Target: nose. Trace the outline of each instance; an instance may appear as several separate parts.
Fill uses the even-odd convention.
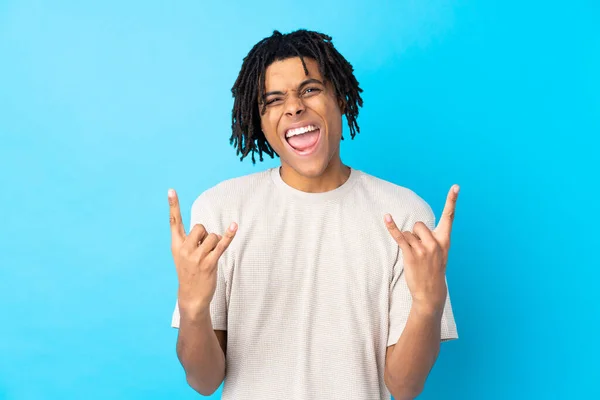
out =
[[[287,102],[286,103],[286,115],[293,117],[301,115],[305,110],[305,107],[302,101],[302,99],[296,96],[290,96]]]

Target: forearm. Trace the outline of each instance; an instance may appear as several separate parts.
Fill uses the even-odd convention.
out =
[[[179,333],[177,343],[177,354],[179,359],[185,370],[187,382],[191,387],[202,395],[207,396],[215,392],[225,378],[225,356],[213,329],[209,314],[208,312],[197,320],[192,322],[183,318],[180,321]]]
[[[428,375],[437,359],[440,347],[441,325],[442,309],[433,310],[421,308],[413,304],[407,323],[389,358],[385,370],[385,379],[387,387],[396,400],[404,400],[413,399],[421,393]]]

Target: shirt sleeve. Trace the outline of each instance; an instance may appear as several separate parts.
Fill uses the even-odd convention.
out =
[[[227,312],[226,283],[224,270],[225,266],[224,258],[223,256],[218,260],[216,289],[212,300],[210,304],[210,314],[212,325],[214,330],[226,330],[227,326]],[[220,225],[217,217],[215,214],[215,209],[211,207],[204,194],[198,197],[192,206],[191,213],[191,220],[189,230],[196,224],[202,224],[209,233],[214,233],[223,234],[224,230]],[[178,301],[176,301],[175,308],[172,317],[171,326],[174,328],[179,328],[180,320]]]
[[[405,279],[404,268],[404,264],[401,250],[399,250],[399,255],[393,270],[393,274],[390,291],[389,326],[387,346],[397,343],[406,325],[409,315],[412,303],[412,298]],[[445,304],[441,320],[441,341],[446,341],[458,339],[458,335],[448,290]],[[411,231],[417,221],[421,221],[427,225],[429,229],[433,230],[435,226],[435,216],[429,205],[423,201],[423,205],[409,218],[401,229],[404,231],[410,230]]]

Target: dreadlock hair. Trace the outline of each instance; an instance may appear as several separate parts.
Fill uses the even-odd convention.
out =
[[[337,98],[343,102],[343,112],[347,119],[352,140],[360,130],[356,120],[363,101],[360,95],[362,91],[353,73],[353,66],[334,48],[329,35],[302,29],[284,35],[275,30],[271,36],[263,39],[254,46],[243,60],[241,69],[232,89],[234,101],[232,116],[232,134],[229,142],[236,148],[236,155],[241,153],[240,162],[251,152],[253,165],[256,163],[255,156],[257,152],[262,163],[264,152],[272,158],[277,155],[267,141],[261,127],[260,116],[266,112],[266,104],[262,104],[259,114],[259,97],[264,93],[266,68],[274,62],[296,57],[300,58],[307,76],[308,72],[305,61],[306,57],[314,59],[319,64],[319,70],[325,81],[332,84]]]

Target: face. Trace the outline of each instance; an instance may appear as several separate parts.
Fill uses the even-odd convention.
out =
[[[283,167],[292,169],[297,174],[307,178],[314,178],[323,175],[331,164],[340,162],[339,153],[341,134],[341,104],[335,95],[334,89],[330,83],[325,83],[320,73],[317,62],[310,58],[304,58],[309,74],[306,75],[300,58],[290,58],[282,61],[276,61],[267,68],[265,79],[265,92],[262,101],[266,102],[266,112],[261,115],[261,123],[266,139],[279,156]]]

